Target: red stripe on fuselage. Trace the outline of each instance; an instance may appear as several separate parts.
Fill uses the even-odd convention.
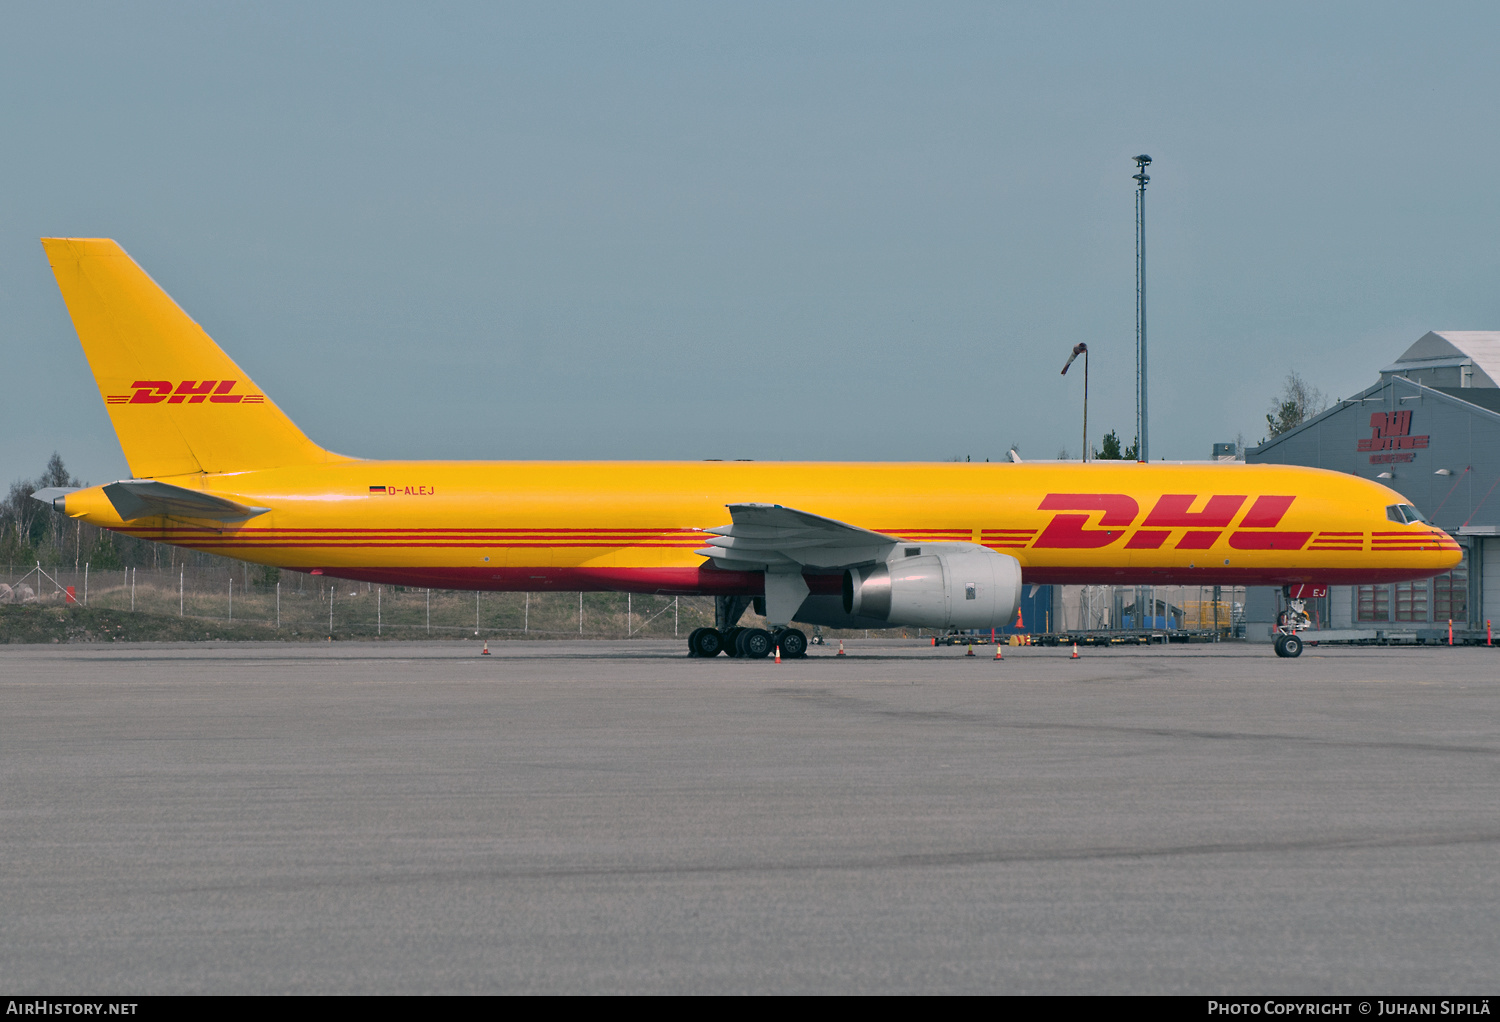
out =
[[[686,595],[762,595],[763,573],[723,571],[708,566],[672,568],[520,567],[331,567],[311,564],[288,569],[309,572],[316,568],[324,575],[390,585],[489,591],[607,591]],[[1023,568],[1022,581],[1024,585],[1045,584],[1087,585],[1107,581],[1114,584],[1199,585],[1376,584],[1429,578],[1432,572],[1421,569],[1313,568],[1307,569],[1210,567],[1206,568],[1119,568],[1106,579],[1103,570],[1083,567]],[[804,574],[811,593],[833,596],[841,591],[842,574]]]

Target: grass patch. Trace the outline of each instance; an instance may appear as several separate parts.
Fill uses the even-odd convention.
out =
[[[234,623],[124,611],[105,608],[24,605],[0,607],[0,643],[64,643],[130,641],[270,640],[285,637],[262,625]]]

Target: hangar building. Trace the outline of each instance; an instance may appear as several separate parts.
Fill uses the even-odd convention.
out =
[[[1436,331],[1427,333],[1382,371],[1379,382],[1284,434],[1246,452],[1247,462],[1303,465],[1342,471],[1381,482],[1402,494],[1432,522],[1455,536],[1466,551],[1463,563],[1450,573],[1431,580],[1372,586],[1332,587],[1327,597],[1308,605],[1328,640],[1340,638],[1398,641],[1445,641],[1450,618],[1457,640],[1484,641],[1487,620],[1500,624],[1500,331]],[[1277,590],[1250,590],[1246,602],[1247,637],[1253,641],[1270,641],[1269,626],[1277,614]]]

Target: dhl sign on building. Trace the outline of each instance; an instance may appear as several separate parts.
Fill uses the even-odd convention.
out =
[[[1500,331],[1430,331],[1380,372],[1380,381],[1289,432],[1247,452],[1249,463],[1296,465],[1336,470],[1380,482],[1402,494],[1433,523],[1455,537],[1464,549],[1464,562],[1452,571],[1432,579],[1333,587],[1317,609],[1324,630],[1409,641],[1446,641],[1450,619],[1457,637],[1484,639],[1488,620],[1500,626]],[[1248,636],[1262,641],[1277,611],[1274,590],[1257,590],[1247,601]],[[1403,540],[1376,532],[1369,538],[1372,548]]]

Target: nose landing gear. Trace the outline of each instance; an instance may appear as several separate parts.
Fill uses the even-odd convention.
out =
[[[1297,631],[1311,627],[1312,621],[1305,608],[1305,600],[1289,598],[1287,609],[1279,616],[1277,624],[1278,633],[1273,646],[1278,657],[1293,658],[1300,656],[1305,643],[1296,635]]]

